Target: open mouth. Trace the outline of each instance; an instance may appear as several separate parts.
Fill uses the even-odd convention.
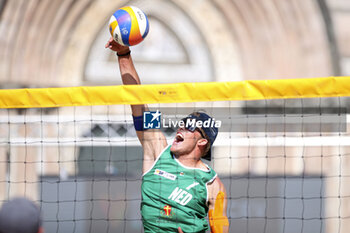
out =
[[[182,134],[181,133],[177,133],[175,137],[175,142],[180,142],[184,141],[184,138]]]

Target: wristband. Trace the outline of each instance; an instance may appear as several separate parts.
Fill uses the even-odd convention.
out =
[[[120,57],[126,56],[131,54],[131,50],[129,50],[129,51],[123,54],[118,54],[118,52],[116,52],[116,54],[119,58]]]
[[[144,131],[143,122],[143,115],[139,116],[131,116],[133,117],[134,127],[136,131]]]

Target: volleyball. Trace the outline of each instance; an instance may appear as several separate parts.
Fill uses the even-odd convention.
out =
[[[131,46],[136,45],[143,41],[147,35],[149,31],[149,24],[148,19],[146,15],[143,11],[136,7],[132,6],[126,6],[117,10],[111,17],[109,23],[109,30],[112,36],[116,42],[122,45],[127,46]]]

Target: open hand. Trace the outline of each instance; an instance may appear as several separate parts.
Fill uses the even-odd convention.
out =
[[[105,47],[106,48],[112,49],[111,50],[120,53],[118,54],[122,54],[125,53],[129,51],[129,47],[127,46],[125,46],[121,45],[114,40],[113,37],[110,37],[110,38],[106,44]]]

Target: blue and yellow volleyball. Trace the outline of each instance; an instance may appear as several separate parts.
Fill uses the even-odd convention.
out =
[[[116,42],[122,45],[127,46],[131,46],[136,45],[143,41],[147,35],[149,31],[149,23],[148,19],[146,15],[143,11],[136,7],[132,6],[126,6],[117,10],[111,17],[109,23],[109,30],[112,36]]]

